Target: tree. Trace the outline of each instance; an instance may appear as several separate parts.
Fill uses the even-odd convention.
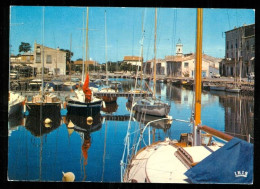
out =
[[[31,45],[29,43],[21,42],[21,44],[19,46],[19,52],[26,52],[31,51]]]
[[[67,50],[63,49],[60,49],[61,51],[66,52],[66,62],[70,62],[71,57],[73,56],[73,52],[69,51],[71,50],[65,49]]]

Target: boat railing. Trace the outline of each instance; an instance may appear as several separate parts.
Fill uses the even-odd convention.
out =
[[[140,136],[136,146],[139,146],[139,144],[141,141],[142,139],[143,141],[143,134],[145,131],[147,127],[149,128],[148,133],[148,140],[149,144],[147,145],[150,145],[151,144],[150,139],[151,139],[150,135],[151,131],[150,133],[150,127],[148,127],[151,123],[157,122],[163,120],[168,120],[172,122],[172,121],[176,121],[181,122],[189,123],[191,122],[187,120],[175,119],[170,116],[169,116],[165,118],[161,118],[159,119],[153,120],[147,123],[144,128],[140,134]],[[135,155],[137,152],[137,147],[135,150]],[[145,145],[146,146],[147,146],[144,140],[143,142]]]
[[[150,121],[142,128],[144,129],[138,129],[133,132],[127,132],[127,134],[125,138],[125,147],[122,158],[120,163],[121,169],[121,181],[123,181],[123,176],[128,165],[129,161],[137,152],[139,148],[140,142],[143,141],[143,143],[146,147],[147,146],[146,142],[144,140],[144,136],[143,138],[144,133],[147,129],[148,128],[148,145],[150,145],[151,141],[150,131],[150,127],[148,127],[152,123],[164,120],[168,120],[172,122],[172,121],[183,122],[190,124],[191,124],[190,120],[186,120],[176,119],[172,118],[172,116],[167,116],[169,117],[166,117]],[[135,143],[131,149],[130,148],[130,135],[132,135],[138,133],[140,130],[140,135],[137,142]],[[132,151],[132,154],[129,152]],[[135,106],[135,104],[132,105]]]

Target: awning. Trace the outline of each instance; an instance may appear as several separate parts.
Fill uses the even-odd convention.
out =
[[[247,142],[237,138],[234,138],[226,144],[221,148],[210,155],[204,159],[194,167],[185,172],[185,174],[189,179],[193,183],[208,183],[214,184],[212,183],[218,184],[222,183],[229,184],[253,184],[253,158],[254,154],[253,149],[253,144]]]

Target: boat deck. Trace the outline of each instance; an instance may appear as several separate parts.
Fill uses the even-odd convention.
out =
[[[173,144],[173,141],[167,140],[169,141],[158,142],[146,147],[139,151],[135,157],[133,158],[124,178],[124,182],[138,182],[142,183],[146,182],[157,183],[189,183],[188,178],[184,174],[189,168],[193,166],[192,163],[196,163],[199,162],[219,148],[218,146],[214,146],[206,147],[208,146],[185,147],[179,147]],[[178,154],[185,152],[183,156],[185,156],[187,151],[190,157],[190,162],[183,160],[179,159],[184,157]],[[182,148],[182,152],[179,152],[178,148]]]

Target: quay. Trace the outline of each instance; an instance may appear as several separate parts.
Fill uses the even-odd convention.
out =
[[[208,89],[207,86],[212,85],[218,86],[219,85],[224,85],[230,88],[232,88],[236,85],[241,88],[241,93],[250,94],[254,94],[254,80],[248,81],[248,78],[243,78],[242,77],[240,81],[238,78],[236,82],[235,79],[231,77],[221,77],[219,78],[202,78],[202,83],[203,89]],[[157,75],[157,81],[169,84],[186,87],[192,89],[193,87],[194,80],[193,78],[181,77],[167,77],[164,75]],[[37,79],[41,76],[37,76],[36,78],[32,77],[28,78],[12,79],[10,81],[10,88],[11,90],[20,91],[30,91],[31,93],[30,83],[33,79]],[[107,78],[117,78],[136,79],[136,75],[128,73],[121,74],[115,73],[109,73]],[[116,93],[110,94],[98,92],[94,94],[99,97],[107,95],[110,96],[124,97],[128,97],[134,94],[126,93]],[[106,73],[95,73],[91,72],[90,75],[92,79],[101,79],[106,77]],[[55,77],[57,80],[57,78],[64,82],[69,80],[70,76],[57,76],[59,77]],[[152,80],[153,78],[152,77],[148,77],[148,75],[143,75],[143,79],[146,80]],[[44,78],[46,78],[45,82],[51,81],[54,77],[47,76]],[[75,77],[80,78],[82,77],[79,75],[75,75],[71,77]],[[141,79],[141,75],[137,75],[137,79]],[[138,94],[135,95],[138,96]],[[40,82],[39,85],[40,87]]]
[[[140,93],[124,92],[119,92],[115,93],[109,92],[93,92],[93,95],[100,98],[104,96],[115,97],[130,97],[134,95],[136,96],[134,97],[141,97],[148,96],[152,96],[152,94],[150,93]],[[61,97],[65,97],[71,94],[73,92],[67,91],[53,91],[52,93],[56,95]],[[31,96],[35,95],[39,93],[39,91],[19,91],[20,94],[24,96]]]

